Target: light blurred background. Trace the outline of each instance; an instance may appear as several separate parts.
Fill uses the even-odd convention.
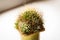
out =
[[[1,12],[14,8],[19,6],[24,5],[31,2],[36,1],[38,1],[38,0],[0,0],[0,12]],[[43,1],[44,0],[40,0],[39,1]]]
[[[21,14],[22,11],[24,11],[25,8],[30,7],[30,8],[35,8],[38,12],[41,12],[43,14],[43,19],[44,19],[44,27],[45,27],[45,31],[44,32],[40,32],[40,40],[60,40],[60,0],[47,0],[47,1],[36,1],[31,3],[26,4],[4,12],[1,12],[1,14],[0,14],[0,40],[21,40],[21,36],[18,31],[15,29],[14,24],[19,14]],[[18,2],[20,4],[20,2],[18,0],[15,1],[15,0],[12,0],[12,1],[8,0],[9,2],[7,3],[6,0],[0,0],[0,11],[5,10],[5,7],[7,8],[12,7],[13,5],[18,5]],[[1,4],[2,3],[2,1],[5,1],[7,4],[5,4],[5,6]],[[12,1],[16,2],[17,4],[13,3]],[[11,4],[8,3],[12,2]],[[12,5],[11,5],[12,4]],[[8,6],[9,5],[9,6]],[[11,6],[10,5],[11,5]]]

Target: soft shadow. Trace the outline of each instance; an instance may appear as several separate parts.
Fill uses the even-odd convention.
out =
[[[31,0],[31,1],[24,3],[21,4],[11,8],[1,11],[0,10],[0,14],[4,14],[3,13],[13,9],[24,5],[35,2],[42,2],[51,1],[49,0]]]

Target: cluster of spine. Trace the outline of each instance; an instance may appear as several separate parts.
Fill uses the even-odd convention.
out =
[[[30,11],[26,11],[21,15],[19,16],[19,20],[16,24],[16,28],[20,28],[20,31],[24,34],[29,34],[37,32],[44,30],[43,23],[41,16],[35,11],[33,10],[28,10]]]

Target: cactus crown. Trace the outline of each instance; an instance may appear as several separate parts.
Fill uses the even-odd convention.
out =
[[[41,31],[44,29],[43,24],[43,22],[41,16],[34,10],[28,10],[30,11],[25,11],[23,14],[19,16],[19,21],[17,23],[18,26],[16,27],[21,29],[20,30],[20,31],[25,34],[29,34]]]

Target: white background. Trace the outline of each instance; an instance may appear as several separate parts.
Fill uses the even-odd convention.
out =
[[[38,12],[42,12],[43,14],[44,23],[45,31],[44,32],[40,32],[40,40],[60,40],[60,1],[58,0],[59,1],[55,0],[57,1],[48,1],[42,2],[44,1],[40,2],[37,2],[25,5],[9,11],[8,12],[4,12],[4,13],[0,15],[0,40],[21,40],[21,37],[19,33],[14,27],[14,23],[16,20],[16,19],[21,12],[22,12],[24,8],[30,7],[35,8]]]

